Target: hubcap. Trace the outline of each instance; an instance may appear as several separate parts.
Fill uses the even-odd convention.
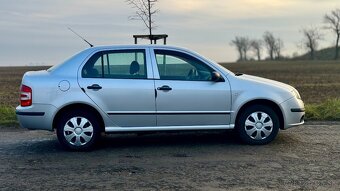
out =
[[[257,122],[255,125],[257,129],[261,129],[263,126],[264,125],[260,122]]]
[[[82,133],[82,129],[78,127],[76,129],[75,127],[75,132],[78,136],[79,135]]]
[[[256,140],[261,140],[265,139],[272,133],[273,127],[273,122],[269,115],[263,112],[259,112],[259,111],[251,114],[246,118],[245,125],[245,130],[248,136],[253,139]]]
[[[79,146],[87,144],[92,138],[93,136],[93,127],[89,120],[83,117],[74,117],[67,121],[64,127],[64,136],[68,143],[72,145]]]

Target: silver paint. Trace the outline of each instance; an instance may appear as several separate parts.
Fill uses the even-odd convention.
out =
[[[45,116],[17,116],[21,126],[30,129],[36,129],[53,130],[52,124],[57,113],[63,108],[72,104],[85,104],[95,109],[103,119],[106,132],[162,130],[229,129],[234,128],[235,121],[240,109],[248,102],[261,99],[273,102],[280,108],[284,119],[282,129],[284,129],[303,124],[301,117],[306,113],[302,112],[291,112],[290,108],[304,108],[303,101],[296,96],[295,89],[288,85],[271,80],[247,75],[236,76],[228,70],[212,61],[186,49],[171,46],[151,45],[125,45],[123,46],[102,46],[94,47],[84,50],[62,64],[47,71],[28,72],[23,76],[22,83],[32,88],[32,95],[33,105],[28,107],[17,106],[17,112],[45,112]],[[109,50],[119,50],[122,49],[145,49],[146,55],[147,79],[83,79],[80,74],[83,66],[90,57],[98,51]],[[214,70],[220,73],[226,82],[207,82],[160,80],[153,49],[163,49],[177,51],[193,56],[205,63]],[[98,91],[89,90],[85,88],[93,84],[98,84],[104,88]],[[156,90],[157,86],[168,85],[172,87],[172,91],[162,91]],[[59,83],[66,80],[69,84],[67,92],[64,84]]]

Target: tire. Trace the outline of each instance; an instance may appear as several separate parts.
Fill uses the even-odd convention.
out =
[[[60,143],[63,147],[68,150],[81,151],[90,150],[93,148],[100,137],[100,126],[97,119],[93,113],[80,110],[73,110],[69,111],[66,111],[59,119],[57,123],[57,136]]]
[[[246,144],[255,145],[262,145],[267,144],[274,140],[278,133],[280,124],[279,119],[277,114],[274,110],[267,106],[263,105],[252,105],[244,110],[240,115],[236,123],[236,129],[242,142]]]

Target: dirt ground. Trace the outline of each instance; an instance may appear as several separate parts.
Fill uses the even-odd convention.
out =
[[[196,132],[174,133],[160,133],[140,136],[134,134],[105,136],[97,149],[91,152],[70,152],[62,150],[53,132],[29,131],[21,129],[0,129],[0,190],[161,190],[302,190],[340,190],[340,123],[327,123],[310,123],[303,126],[280,132],[275,141],[268,145],[262,146],[250,146],[240,144],[232,132]]]

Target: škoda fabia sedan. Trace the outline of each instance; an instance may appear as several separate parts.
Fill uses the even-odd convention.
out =
[[[56,65],[47,70],[26,72],[22,79],[20,99],[21,103],[16,109],[17,117],[22,127],[29,129],[56,130],[58,139],[65,148],[76,150],[84,150],[93,147],[100,137],[101,133],[198,130],[220,130],[235,129],[242,141],[248,144],[267,144],[275,138],[279,130],[287,129],[304,123],[304,105],[297,90],[286,84],[271,80],[243,74],[235,74],[212,61],[194,52],[181,48],[169,46],[147,45],[129,45],[125,46],[102,46],[89,48],[77,54],[62,64]]]

